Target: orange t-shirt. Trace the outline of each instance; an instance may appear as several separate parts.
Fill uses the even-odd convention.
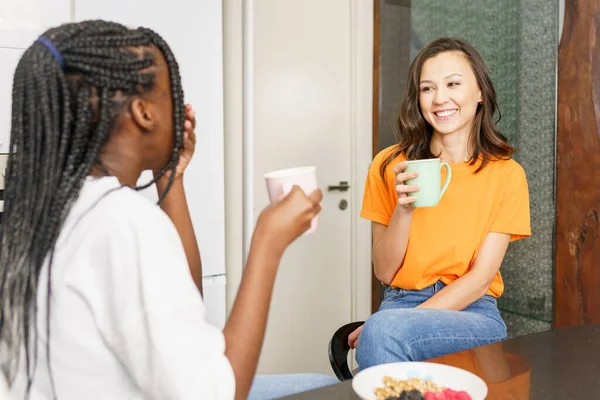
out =
[[[391,286],[409,290],[420,290],[439,281],[449,284],[469,271],[487,234],[491,232],[511,234],[511,241],[531,236],[528,187],[524,170],[516,161],[511,159],[490,162],[479,172],[475,174],[478,164],[472,166],[467,163],[450,163],[452,174],[450,184],[437,206],[415,209],[412,220],[404,262],[392,281]],[[394,167],[406,157],[402,154],[391,162],[385,171],[387,187],[383,183],[379,173],[380,167],[387,156],[393,152],[395,145],[379,153],[372,162],[366,181],[361,217],[387,226],[397,204]],[[504,285],[499,271],[489,288],[488,294],[498,298],[503,293]],[[441,180],[445,181],[446,173],[444,167]]]

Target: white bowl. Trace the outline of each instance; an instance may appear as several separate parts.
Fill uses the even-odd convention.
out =
[[[464,391],[468,393],[473,400],[484,400],[488,391],[487,386],[483,380],[474,374],[459,368],[441,364],[424,362],[399,362],[380,365],[368,368],[358,373],[353,379],[352,385],[354,390],[358,396],[365,400],[376,400],[375,391],[376,389],[384,386],[383,377],[388,376],[398,380],[404,380],[416,377],[424,380],[428,379],[432,380],[435,384],[457,391]]]

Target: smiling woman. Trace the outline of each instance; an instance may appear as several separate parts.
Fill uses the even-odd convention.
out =
[[[456,161],[469,161],[473,166],[481,156],[483,162],[478,169],[479,172],[490,160],[511,157],[515,150],[495,125],[500,119],[500,113],[497,102],[496,92],[482,57],[473,46],[464,40],[453,38],[441,38],[431,43],[420,52],[411,65],[407,82],[406,96],[401,106],[397,121],[399,143],[391,154],[386,157],[380,168],[380,173],[383,178],[385,169],[399,154],[404,153],[408,160],[442,157],[440,145],[429,146],[441,139],[441,134],[461,131],[458,136],[468,144],[466,157]],[[498,118],[493,120],[497,112]],[[458,111],[457,115],[451,111]]]
[[[375,276],[387,287],[380,309],[349,337],[350,347],[358,346],[357,360],[361,369],[374,365],[398,361],[419,361],[506,339],[506,327],[495,302],[505,289],[499,269],[510,242],[530,235],[528,187],[524,169],[511,157],[515,150],[496,126],[494,116],[498,110],[495,90],[482,59],[475,48],[463,40],[452,38],[441,38],[427,45],[417,56],[410,67],[406,95],[401,106],[397,123],[399,143],[384,150],[375,157],[367,178],[361,215],[373,223],[373,245],[372,254]],[[405,183],[416,178],[420,172],[407,170],[408,161],[439,158],[451,167],[452,178],[443,197],[435,207],[417,208],[413,205],[420,190],[419,186]]]

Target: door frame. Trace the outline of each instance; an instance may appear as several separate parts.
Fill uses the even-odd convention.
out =
[[[379,151],[379,123],[380,101],[380,86],[379,82],[380,76],[380,42],[381,20],[381,0],[373,0],[373,41],[372,54],[373,52],[372,67],[373,71],[372,76],[372,155],[373,159]],[[381,301],[379,292],[381,283],[375,275],[373,265],[371,275],[371,312],[375,313],[378,309]]]
[[[371,223],[359,217],[367,172],[372,159],[373,89],[373,18],[374,0],[350,0],[351,12],[350,30],[351,40],[350,62],[351,120],[351,169],[350,173],[351,199],[349,208],[352,216],[351,231],[351,313],[352,320],[365,320],[371,313]],[[244,196],[244,165],[248,165],[248,154],[244,154],[243,137],[250,133],[243,128],[244,98],[251,98],[248,93],[244,96],[244,81],[243,32],[244,8],[252,8],[253,0],[223,0],[224,92],[225,209],[225,231],[227,290],[227,312],[230,313],[240,284],[244,262],[244,201],[248,210],[253,208],[251,197]],[[251,104],[245,106],[252,109]]]

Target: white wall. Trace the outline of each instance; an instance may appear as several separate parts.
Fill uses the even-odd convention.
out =
[[[0,37],[0,153],[8,153],[9,149],[9,145],[11,124],[11,100],[12,80],[14,72],[19,60],[25,49],[16,48],[2,47],[5,42],[2,40],[9,35],[2,34]],[[3,185],[0,189],[4,189]]]
[[[12,82],[14,71],[23,52],[39,35],[48,28],[71,19],[71,0],[0,0],[0,153],[7,153],[10,139],[11,98]]]

